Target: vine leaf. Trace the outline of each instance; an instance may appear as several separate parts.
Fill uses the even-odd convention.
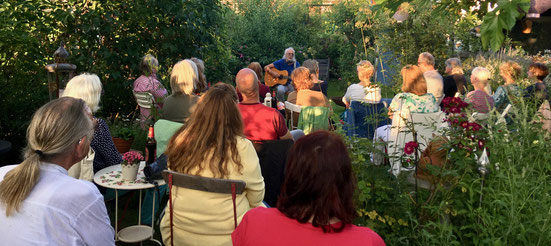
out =
[[[521,18],[527,11],[530,5],[530,0],[499,0],[496,9],[493,11],[488,13],[484,16],[481,28],[481,34],[482,44],[484,48],[489,46],[491,50],[496,51],[500,48],[505,38],[503,30],[510,31],[515,24],[517,19]]]

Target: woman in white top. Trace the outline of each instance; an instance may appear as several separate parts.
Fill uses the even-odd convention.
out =
[[[2,245],[115,245],[114,238],[114,231],[110,224],[103,197],[91,182],[78,180],[68,176],[68,169],[87,155],[90,147],[90,141],[94,132],[94,125],[91,111],[83,100],[69,97],[64,97],[52,101],[41,107],[33,116],[27,131],[27,144],[24,161],[18,165],[7,166],[0,168],[0,231],[2,235]]]
[[[350,105],[351,101],[358,101],[367,103],[378,104],[381,100],[381,89],[375,84],[371,84],[371,78],[375,72],[373,65],[367,60],[361,60],[357,65],[358,78],[360,79],[360,83],[350,85],[347,90],[343,98],[342,97],[342,102],[346,105],[347,109]]]

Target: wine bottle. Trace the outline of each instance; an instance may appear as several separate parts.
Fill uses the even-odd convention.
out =
[[[156,158],[156,143],[157,145],[154,135],[154,129],[153,124],[149,126],[148,134],[145,146],[145,155],[146,165],[148,165],[154,162]]]

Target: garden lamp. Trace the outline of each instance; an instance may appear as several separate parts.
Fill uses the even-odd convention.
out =
[[[54,52],[54,63],[46,66],[45,68],[48,74],[48,88],[50,101],[59,98],[60,92],[62,93],[68,81],[73,77],[77,67],[76,65],[67,63],[67,58],[69,54],[65,48],[62,41],[59,48]]]
[[[486,149],[485,147],[481,155],[481,156],[477,161],[479,165],[479,166],[478,170],[483,179],[489,172],[489,171],[487,167],[489,164],[489,160]]]

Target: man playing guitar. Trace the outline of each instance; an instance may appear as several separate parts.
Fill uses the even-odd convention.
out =
[[[277,93],[276,97],[279,102],[285,102],[285,92],[289,92],[294,90],[290,79],[292,71],[296,68],[300,66],[300,62],[296,61],[295,54],[295,50],[291,47],[285,49],[283,58],[265,66],[264,69],[267,73],[271,74],[274,77],[279,77],[280,75],[270,69],[274,68],[278,70],[287,70],[289,79],[285,85],[277,85]]]

